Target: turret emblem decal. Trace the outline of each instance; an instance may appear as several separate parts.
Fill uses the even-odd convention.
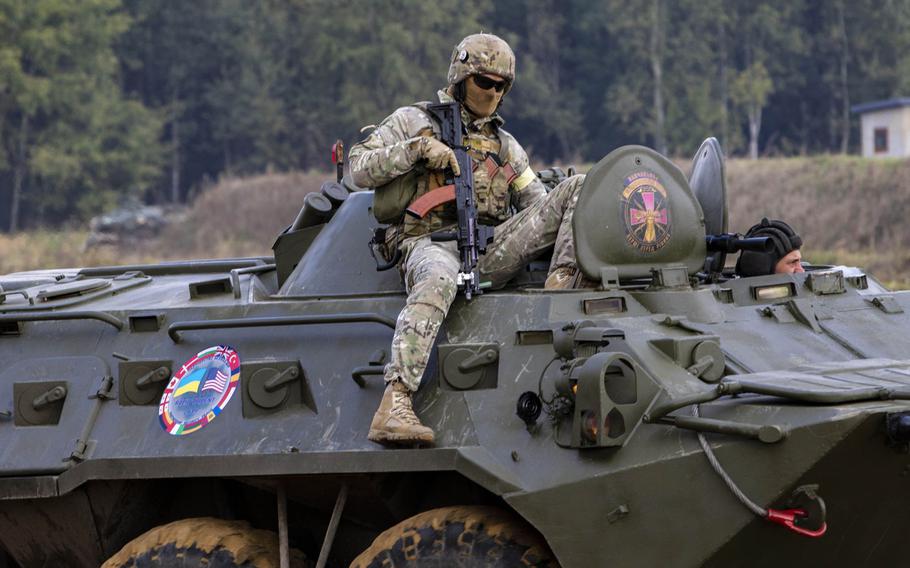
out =
[[[225,345],[218,345],[201,351],[178,370],[167,385],[159,405],[159,417],[162,428],[171,435],[184,435],[197,431],[212,421],[226,406],[239,385],[240,371],[240,358],[234,349]]]
[[[626,244],[644,253],[653,253],[665,246],[671,238],[671,222],[669,201],[666,190],[654,173],[645,171],[635,173],[627,177],[622,193],[623,217],[626,235]]]

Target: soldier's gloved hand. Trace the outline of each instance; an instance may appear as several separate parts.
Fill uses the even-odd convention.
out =
[[[441,170],[450,166],[455,176],[460,175],[460,169],[455,155],[452,149],[442,142],[434,138],[426,136],[421,136],[419,141],[418,152],[419,156],[426,160],[428,168],[432,170]]]

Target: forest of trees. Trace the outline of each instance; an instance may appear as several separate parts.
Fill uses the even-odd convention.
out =
[[[517,53],[517,81],[502,110],[508,126],[537,162],[596,160],[620,144],[643,143],[675,156],[689,156],[705,136],[717,135],[728,154],[754,157],[849,152],[858,149],[858,118],[848,110],[856,103],[910,94],[910,0],[477,0],[453,2],[385,0],[0,0],[0,230],[15,230],[88,218],[130,195],[154,202],[186,201],[208,180],[222,175],[328,167],[330,147],[336,137],[354,143],[362,126],[378,122],[398,105],[431,98],[443,84],[452,47],[462,36],[482,30],[504,36]]]

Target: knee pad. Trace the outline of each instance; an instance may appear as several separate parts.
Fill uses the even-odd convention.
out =
[[[457,292],[457,285],[454,277],[446,272],[439,272],[420,279],[411,288],[408,293],[407,305],[423,304],[434,307],[445,313],[453,301]]]

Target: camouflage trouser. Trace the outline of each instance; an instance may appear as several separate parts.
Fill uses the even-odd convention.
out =
[[[432,242],[427,235],[404,240],[402,246],[404,258],[402,268],[408,293],[406,304],[398,316],[391,349],[391,359],[385,370],[385,381],[401,380],[411,391],[417,391],[438,331],[457,292],[456,278],[460,268],[460,262],[455,242]],[[562,267],[576,267],[571,219],[584,176],[574,176],[561,183],[546,196],[497,227],[494,241],[477,265],[481,282],[490,281],[494,288],[502,287],[529,262],[550,248],[555,247],[549,272]]]

